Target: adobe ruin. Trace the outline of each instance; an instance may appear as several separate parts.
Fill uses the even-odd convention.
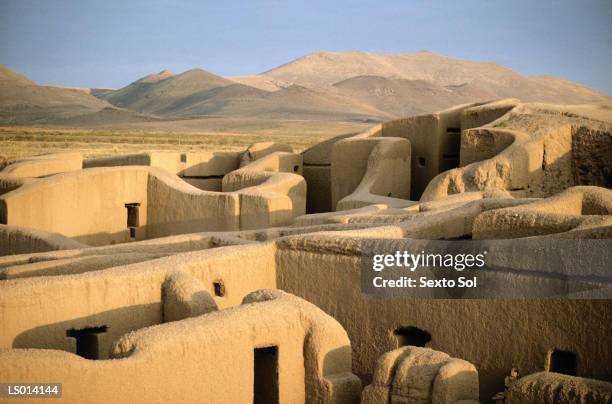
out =
[[[193,401],[195,397],[208,402],[331,403],[444,402],[486,402],[503,390],[507,403],[551,402],[597,397],[598,403],[612,400],[612,370],[609,365],[612,282],[611,274],[586,267],[583,273],[528,273],[534,288],[554,284],[562,274],[569,284],[596,281],[606,299],[488,300],[458,299],[432,294],[436,299],[372,298],[361,292],[362,241],[475,239],[486,240],[612,239],[612,109],[604,106],[556,106],[507,100],[458,106],[442,112],[383,123],[359,134],[331,139],[298,154],[288,146],[271,143],[256,144],[242,152],[196,153],[155,152],[84,160],[78,153],[42,156],[13,162],[0,171],[0,372],[10,382],[61,380],[66,402],[134,402]],[[515,367],[523,377],[506,387],[503,380]],[[521,275],[509,270],[496,275],[512,280]],[[129,382],[130,388],[110,388]]]

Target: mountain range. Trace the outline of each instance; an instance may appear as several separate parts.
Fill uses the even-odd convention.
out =
[[[181,120],[214,117],[252,117],[271,120],[312,120],[373,122],[436,111],[461,103],[512,97],[527,102],[534,101],[554,103],[612,103],[612,97],[574,82],[550,76],[527,77],[501,65],[455,59],[428,52],[405,54],[374,54],[362,52],[318,52],[303,57],[257,75],[222,77],[201,69],[194,69],[178,74],[166,70],[141,78],[120,89],[78,89],[38,85],[22,75],[0,65],[0,125],[53,125],[83,127],[108,126],[119,123]]]

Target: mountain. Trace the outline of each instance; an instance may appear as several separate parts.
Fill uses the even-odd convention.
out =
[[[139,123],[160,121],[161,119],[156,117],[110,106],[97,111],[89,113],[66,118],[57,119],[53,122],[55,125],[71,127],[95,127],[124,124],[129,123]]]
[[[145,77],[121,89],[108,93],[98,95],[111,103],[116,107],[172,119],[192,118],[205,116],[250,117],[257,117],[269,119],[295,119],[372,120],[390,119],[393,115],[339,93],[334,94],[306,88],[298,85],[286,85],[281,82],[260,76],[239,77],[238,80],[256,85],[252,86],[220,77],[200,69],[194,69],[178,75],[174,75],[166,71]],[[273,91],[264,90],[260,87],[273,89]]]
[[[173,104],[179,102],[182,98],[190,96],[195,93],[233,84],[230,80],[213,74],[202,69],[192,69],[181,74],[175,75],[168,71],[163,71],[157,74],[147,76],[136,81],[126,87],[104,95],[104,99],[108,101],[115,106],[149,114],[159,114],[168,109]]]
[[[223,111],[223,115],[236,116],[254,116],[271,119],[328,120],[335,120],[358,121],[371,120],[377,121],[391,119],[392,115],[360,101],[352,99],[341,94],[336,94],[309,89],[298,85],[292,85],[274,92],[270,92],[250,103],[235,104]]]
[[[0,123],[5,125],[16,124],[42,124],[65,118],[97,111],[110,106],[108,103],[93,96],[82,90],[38,85],[24,76],[14,72],[4,66],[0,66]]]
[[[37,125],[95,126],[119,124],[168,122],[188,119],[217,117],[227,119],[244,117],[268,120],[304,120],[373,122],[442,110],[457,104],[505,98],[518,98],[525,102],[576,104],[590,103],[612,104],[612,97],[574,82],[550,76],[526,77],[502,65],[455,59],[429,52],[402,54],[374,54],[363,52],[318,52],[300,58],[260,74],[225,78],[201,69],[193,69],[177,75],[167,70],[140,78],[122,89],[73,89],[38,85],[26,77],[0,66],[0,124]]]
[[[302,85],[311,88],[326,88],[345,80],[360,76],[375,76],[398,79],[427,81],[440,86],[461,86],[468,85],[491,93],[494,98],[514,97],[526,101],[532,101],[574,103],[608,103],[612,99],[608,96],[573,82],[551,77],[525,77],[499,64],[469,61],[451,58],[429,52],[421,52],[406,54],[374,54],[363,52],[318,52],[303,57],[260,74],[274,80]]]
[[[307,120],[311,119],[348,120],[365,120],[369,119],[378,120],[392,116],[371,106],[340,95],[319,92],[295,85],[272,92],[265,91],[239,83],[193,94],[180,100],[161,113],[177,117],[217,116],[236,117],[256,117],[270,119],[292,119]]]
[[[246,76],[231,76],[227,78],[235,82],[253,87],[267,91],[275,91],[287,87],[292,84],[287,83],[264,76],[260,75],[250,75]]]
[[[7,68],[6,66],[0,65],[0,85],[6,84],[19,85],[35,85],[35,83],[23,75],[17,73]]]
[[[157,112],[161,115],[183,117],[200,116],[221,114],[224,110],[231,109],[233,106],[247,103],[251,103],[264,97],[268,92],[257,88],[237,83],[200,91],[179,99]]]
[[[333,85],[334,89],[348,98],[373,106],[382,111],[386,111],[397,116],[408,116],[422,114],[444,109],[450,106],[477,100],[493,99],[497,96],[488,90],[470,85],[452,86],[442,86],[430,81],[389,78],[378,76],[358,76],[344,80]]]

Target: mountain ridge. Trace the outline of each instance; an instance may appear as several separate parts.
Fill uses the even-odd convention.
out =
[[[442,110],[457,104],[504,98],[518,98],[525,102],[539,102],[573,104],[593,103],[612,104],[612,97],[572,81],[548,75],[536,76],[523,76],[509,68],[492,62],[480,62],[451,58],[431,52],[377,54],[360,51],[347,52],[313,52],[256,75],[223,77],[197,67],[177,74],[164,70],[144,76],[119,89],[76,89],[38,85],[23,75],[0,65],[0,123],[99,123],[107,119],[111,122],[171,120],[189,119],[201,117],[258,117],[271,120],[294,120],[379,121]]]

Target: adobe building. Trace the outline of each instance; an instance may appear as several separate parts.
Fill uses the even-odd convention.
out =
[[[362,133],[326,141],[298,155],[285,145],[259,143],[240,153],[146,153],[85,161],[77,154],[31,158],[8,165],[0,174],[0,373],[4,382],[62,381],[64,402],[357,403],[490,403],[495,395],[509,403],[608,402],[612,399],[611,367],[612,277],[608,269],[581,266],[581,256],[563,256],[570,271],[543,268],[546,257],[525,269],[500,268],[486,276],[492,281],[553,293],[545,299],[511,299],[501,287],[492,291],[500,298],[482,299],[468,291],[460,300],[444,289],[430,290],[418,298],[377,298],[363,293],[361,279],[365,247],[383,250],[388,243],[474,239],[486,246],[515,243],[527,257],[537,256],[540,243],[563,240],[608,242],[612,237],[612,110],[603,106],[554,106],[505,100],[460,106],[444,112],[385,123]],[[585,297],[584,290],[596,290],[602,299],[566,299],[559,296]]]

